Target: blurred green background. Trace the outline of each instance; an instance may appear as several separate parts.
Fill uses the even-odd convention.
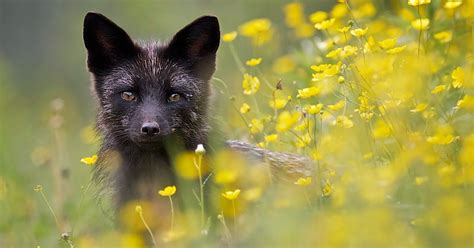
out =
[[[84,141],[84,128],[94,124],[96,104],[90,90],[89,74],[86,69],[86,53],[82,39],[82,22],[86,11],[95,11],[104,14],[123,28],[135,39],[168,39],[178,30],[199,16],[209,14],[219,16],[222,33],[236,30],[238,25],[253,18],[264,17],[271,19],[275,25],[284,25],[282,6],[289,1],[274,0],[256,1],[252,0],[240,1],[223,0],[183,1],[46,1],[0,0],[0,160],[0,247],[31,247],[40,244],[47,248],[57,243],[59,238],[49,211],[38,193],[32,189],[40,183],[54,208],[57,201],[52,195],[63,195],[65,218],[77,224],[77,228],[91,233],[105,226],[113,226],[95,206],[95,201],[86,196],[85,202],[90,206],[77,211],[79,197],[90,176],[90,169],[79,162],[80,158],[96,153],[97,146]],[[241,75],[234,63],[227,47],[223,44],[218,53],[218,68],[216,76],[225,80],[228,84],[240,89]],[[334,1],[302,1],[308,11],[323,10]],[[236,46],[243,59],[253,55],[249,42],[239,41]],[[55,173],[64,179],[64,187],[55,190]],[[226,104],[214,110],[221,116],[225,115]],[[273,48],[261,49],[260,54],[273,52]],[[53,108],[61,108],[60,114],[56,115]],[[61,169],[53,173],[54,164]],[[284,45],[278,49],[284,51],[289,42]],[[75,221],[79,216],[81,221]]]

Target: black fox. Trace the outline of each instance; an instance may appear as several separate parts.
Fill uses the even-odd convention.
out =
[[[175,176],[173,172],[171,162],[174,155],[181,150],[194,151],[198,144],[208,145],[209,124],[208,117],[208,109],[210,94],[210,80],[216,68],[216,54],[220,41],[220,35],[218,19],[212,16],[204,16],[197,19],[176,33],[170,42],[134,43],[125,31],[101,14],[89,13],[85,16],[83,36],[88,55],[87,66],[92,75],[94,90],[99,102],[99,110],[97,120],[97,127],[103,138],[95,174],[96,179],[102,183],[105,188],[112,190],[117,208],[123,206],[126,202],[136,199],[151,198],[158,188],[175,184]],[[286,154],[267,151],[242,142],[228,141],[227,146],[252,158],[267,161],[272,167],[272,171],[283,170],[290,174],[309,176],[312,168],[308,159]]]

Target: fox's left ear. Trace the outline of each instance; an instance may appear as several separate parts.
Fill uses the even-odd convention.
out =
[[[182,63],[193,71],[200,78],[204,80],[209,80],[214,72],[215,68],[216,53],[219,46],[220,38],[220,33],[218,19],[213,16],[204,16],[197,19],[179,31],[173,38],[165,51],[165,57]]]
[[[83,39],[88,52],[88,66],[90,71],[95,74],[104,72],[113,68],[124,61],[135,57],[138,53],[138,49],[125,31],[106,17],[99,13],[89,12],[84,19]]]

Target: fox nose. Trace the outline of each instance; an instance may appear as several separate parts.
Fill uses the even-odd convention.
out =
[[[159,126],[157,122],[153,121],[154,122],[147,122],[143,123],[142,127],[141,128],[141,133],[148,136],[153,136],[159,134],[160,130]]]

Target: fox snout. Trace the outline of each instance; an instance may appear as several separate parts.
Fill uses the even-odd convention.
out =
[[[159,134],[160,132],[160,127],[158,123],[154,121],[147,121],[146,123],[145,121],[141,127],[141,134],[148,137],[152,137]]]
[[[146,115],[144,116],[140,117],[135,117],[131,124],[130,128],[130,132],[131,138],[133,142],[139,145],[143,144],[160,143],[165,137],[170,135],[173,132],[172,123],[168,120],[164,118],[159,115],[154,115],[150,116]]]

